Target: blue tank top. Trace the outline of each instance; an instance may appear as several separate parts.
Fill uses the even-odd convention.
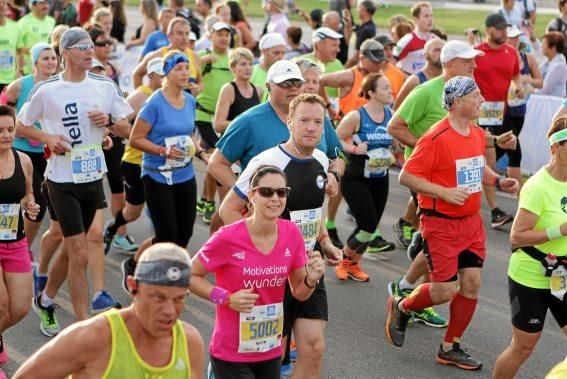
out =
[[[388,168],[394,160],[392,155],[389,149],[394,139],[387,133],[387,125],[392,116],[392,111],[388,106],[384,107],[384,118],[382,122],[378,123],[373,120],[363,106],[358,109],[360,117],[359,131],[353,135],[352,140],[356,146],[366,142],[368,143],[368,151],[367,155],[361,155],[349,154],[349,163],[345,171],[351,175],[362,176],[367,178],[382,177],[388,175]]]
[[[419,78],[420,84],[422,84],[428,81],[428,79],[422,70],[419,71],[414,74]]]
[[[16,137],[12,146],[17,150],[25,152],[38,153],[43,153],[44,149],[44,144],[37,141],[31,141],[26,138]],[[16,104],[16,108],[17,114],[23,106],[35,84],[34,81],[33,75],[27,75],[22,78],[21,83],[20,94],[17,100]],[[41,129],[40,123],[34,121],[34,125],[37,129]]]
[[[508,107],[507,109],[507,113],[509,116],[516,117],[524,117],[526,112],[526,104],[524,104],[514,107]],[[521,70],[520,71],[520,75],[527,75],[529,76],[531,74],[529,66],[529,64],[526,53],[522,52],[520,52],[520,56],[522,60],[523,64],[523,66]]]

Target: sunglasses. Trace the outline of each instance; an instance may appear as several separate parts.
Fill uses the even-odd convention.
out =
[[[110,40],[105,40],[103,41],[99,41],[94,43],[95,46],[99,47],[112,46],[113,44],[114,43]]]
[[[93,50],[94,49],[94,45],[89,43],[82,43],[84,44],[79,44],[68,47],[67,49],[71,49],[75,48],[81,51]]]
[[[257,191],[259,195],[266,198],[270,198],[276,193],[279,198],[284,198],[288,196],[290,191],[289,187],[276,188],[264,187],[256,187],[251,190],[253,191]]]
[[[290,80],[287,80],[280,83],[276,83],[277,86],[281,88],[288,89],[292,88],[292,87],[296,88],[300,88],[303,86],[304,82],[300,80],[294,79]]]

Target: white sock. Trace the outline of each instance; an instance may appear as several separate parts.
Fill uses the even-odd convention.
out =
[[[95,302],[102,293],[102,291],[98,291],[94,294],[93,298],[93,302],[94,300]]]
[[[52,305],[53,303],[53,299],[52,299],[46,295],[45,291],[43,291],[41,295],[40,302],[43,307],[48,307]]]
[[[407,289],[411,289],[412,290],[416,288],[415,283],[409,283],[404,276],[400,281],[398,285],[399,285],[399,288],[403,290]]]

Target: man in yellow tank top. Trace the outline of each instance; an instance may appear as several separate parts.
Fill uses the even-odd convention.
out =
[[[145,251],[139,260],[134,276],[127,278],[133,304],[126,309],[109,311],[90,319],[70,326],[49,343],[45,345],[21,366],[13,378],[61,378],[69,376],[76,378],[152,378],[173,379],[202,378],[204,362],[204,343],[199,333],[194,327],[178,319],[185,306],[191,272],[189,256],[184,249],[169,243],[160,243],[152,246]]]
[[[134,148],[127,142],[120,169],[125,183],[125,207],[116,212],[114,220],[110,220],[105,224],[103,236],[105,254],[108,254],[114,238],[116,234],[123,234],[123,226],[138,219],[143,211],[145,200],[143,185],[141,178],[141,172],[142,152]],[[133,124],[143,104],[153,93],[161,88],[163,76],[163,67],[162,58],[156,57],[148,62],[146,70],[149,80],[148,86],[142,85],[136,88],[134,92],[128,96],[127,101],[134,111],[128,116],[128,120]]]
[[[162,57],[172,50],[177,50],[185,53],[189,59],[189,81],[186,88],[190,90],[192,95],[196,97],[203,90],[200,57],[189,48],[190,44],[190,26],[188,21],[182,17],[176,17],[171,20],[168,29],[168,38],[171,44],[146,55],[134,71],[133,76],[134,86],[137,88],[143,84],[143,79],[147,72],[147,65],[150,60],[157,57]]]

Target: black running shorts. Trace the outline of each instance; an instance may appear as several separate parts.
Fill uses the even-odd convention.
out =
[[[545,319],[548,309],[556,320],[560,328],[564,328],[567,323],[567,300],[562,301],[552,295],[549,289],[536,289],[521,285],[508,277],[509,295],[511,307],[512,325],[522,331],[529,333],[537,333],[543,330]]]
[[[124,180],[125,194],[126,200],[129,204],[136,206],[144,204],[145,200],[143,184],[141,177],[141,167],[138,165],[123,161],[121,163],[121,170],[122,176]]]

